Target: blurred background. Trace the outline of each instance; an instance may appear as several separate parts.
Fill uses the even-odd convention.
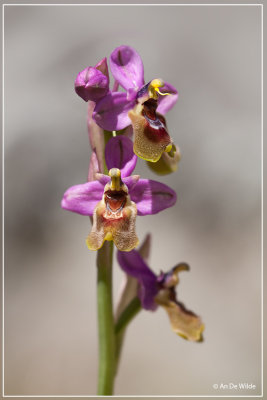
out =
[[[187,261],[191,267],[190,273],[182,273],[178,290],[179,299],[203,318],[206,326],[203,343],[189,343],[171,332],[168,319],[162,308],[154,313],[143,311],[128,329],[116,386],[116,395],[259,395],[261,391],[260,305],[261,301],[260,229],[261,87],[260,76],[261,52],[260,7],[235,6],[61,6],[7,6],[5,10],[4,30],[5,70],[5,347],[5,395],[95,395],[98,363],[97,354],[96,279],[95,253],[88,251],[84,241],[90,230],[89,218],[62,210],[59,203],[67,187],[86,181],[90,153],[86,127],[87,104],[75,94],[73,87],[76,74],[89,65],[93,66],[120,44],[132,45],[140,54],[144,63],[146,81],[160,77],[173,85],[180,91],[177,106],[167,116],[169,131],[174,141],[181,149],[182,159],[177,173],[165,177],[156,177],[140,159],[135,172],[145,177],[165,182],[177,190],[178,202],[174,207],[157,215],[137,218],[137,232],[141,241],[149,231],[153,234],[150,264],[154,271],[167,270],[180,261]],[[257,386],[255,390],[217,391],[212,386],[217,383],[251,383]],[[114,298],[115,302],[123,274],[114,260]]]

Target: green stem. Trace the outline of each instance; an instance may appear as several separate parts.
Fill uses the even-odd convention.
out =
[[[122,313],[119,318],[116,324],[115,325],[115,338],[116,342],[115,351],[116,372],[117,374],[119,364],[122,347],[123,344],[125,331],[127,326],[131,321],[137,314],[141,309],[141,304],[138,296],[131,301]]]
[[[99,370],[98,395],[113,395],[113,388],[115,373],[115,344],[114,325],[112,299],[112,266],[113,242],[105,241],[103,247],[98,252],[97,256],[98,278],[97,284],[98,310],[99,343]]]
[[[116,335],[120,333],[129,323],[136,315],[141,309],[141,305],[140,301],[138,297],[135,297],[127,306],[123,311],[115,325],[115,333]]]

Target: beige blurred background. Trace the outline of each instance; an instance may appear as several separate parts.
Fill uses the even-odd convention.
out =
[[[259,395],[261,391],[261,317],[260,213],[261,97],[260,66],[260,7],[236,6],[178,6],[174,7],[130,6],[63,6],[10,6],[5,8],[5,280],[5,395],[94,395],[96,391],[97,371],[97,337],[95,253],[89,252],[84,242],[91,227],[88,218],[61,210],[60,203],[63,193],[69,186],[85,182],[90,154],[86,128],[86,103],[75,94],[73,86],[77,73],[89,65],[94,65],[118,45],[125,44],[135,47],[143,58],[146,81],[160,76],[178,89],[180,96],[176,106],[167,117],[170,134],[182,150],[182,159],[178,172],[166,178],[154,176],[140,159],[136,171],[144,177],[160,180],[174,187],[179,196],[176,206],[157,215],[137,218],[137,231],[141,241],[148,231],[153,233],[152,251],[150,264],[154,271],[167,270],[179,261],[187,261],[191,266],[191,272],[182,274],[178,291],[179,299],[202,317],[206,325],[205,340],[202,344],[189,343],[173,334],[163,309],[153,313],[142,311],[128,330],[119,373],[116,383],[116,395]],[[255,390],[228,391],[212,389],[215,383],[251,383],[257,385]],[[114,297],[116,301],[122,274],[115,260],[114,271]]]

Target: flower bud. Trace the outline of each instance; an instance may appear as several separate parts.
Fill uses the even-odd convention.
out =
[[[100,99],[108,93],[109,89],[109,80],[107,68],[106,63],[106,59],[102,59],[95,67],[88,67],[79,73],[75,81],[75,90],[78,95],[85,101],[91,100],[95,102]]]

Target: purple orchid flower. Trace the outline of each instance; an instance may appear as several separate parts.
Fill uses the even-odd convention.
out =
[[[182,337],[190,341],[203,341],[202,333],[204,329],[204,325],[200,317],[185,307],[183,303],[179,302],[176,297],[176,292],[175,288],[179,282],[178,275],[179,271],[189,271],[189,266],[185,263],[180,263],[166,273],[161,272],[158,276],[151,270],[141,256],[138,251],[134,250],[127,253],[118,251],[116,256],[121,267],[126,274],[138,280],[139,288],[138,296],[141,302],[142,307],[147,310],[155,311],[159,305],[165,309],[169,317],[172,329],[176,333]]]
[[[155,97],[158,99],[158,106],[157,111],[161,114],[167,113],[175,104],[178,98],[178,92],[173,86],[156,78],[144,86],[144,73],[143,64],[140,56],[132,47],[126,46],[120,46],[113,51],[110,57],[110,68],[114,78],[127,92],[112,92],[97,103],[94,115],[95,120],[103,129],[110,130],[120,130],[131,124],[131,120],[128,116],[128,112],[135,107],[137,100],[143,100]],[[163,96],[155,96],[159,90],[160,86]],[[166,92],[170,95],[165,96]]]
[[[110,68],[116,83],[126,90],[127,92],[109,91],[108,76],[106,60],[105,58],[95,67],[89,67],[77,75],[75,83],[75,90],[85,101],[92,100],[96,102],[96,106],[93,114],[93,118],[100,127],[109,131],[121,130],[132,124],[134,135],[134,151],[139,157],[152,162],[157,162],[164,151],[169,152],[172,147],[172,141],[167,130],[166,121],[162,114],[164,114],[172,108],[178,99],[178,92],[172,85],[159,79],[154,79],[145,85],[144,82],[144,70],[142,61],[140,56],[132,47],[126,46],[120,46],[112,52],[110,59]]]
[[[127,137],[123,136],[118,136],[110,139],[106,146],[105,153],[106,164],[109,171],[109,176],[97,173],[96,180],[71,187],[64,194],[61,205],[64,209],[84,215],[93,216],[93,224],[91,232],[87,239],[87,245],[90,250],[98,250],[103,244],[104,240],[113,240],[118,249],[124,251],[130,251],[138,245],[138,239],[135,232],[135,223],[136,215],[142,215],[155,214],[165,209],[174,205],[176,201],[176,194],[169,186],[153,180],[141,179],[136,175],[131,176],[137,161],[137,157],[133,152],[131,140]]]

